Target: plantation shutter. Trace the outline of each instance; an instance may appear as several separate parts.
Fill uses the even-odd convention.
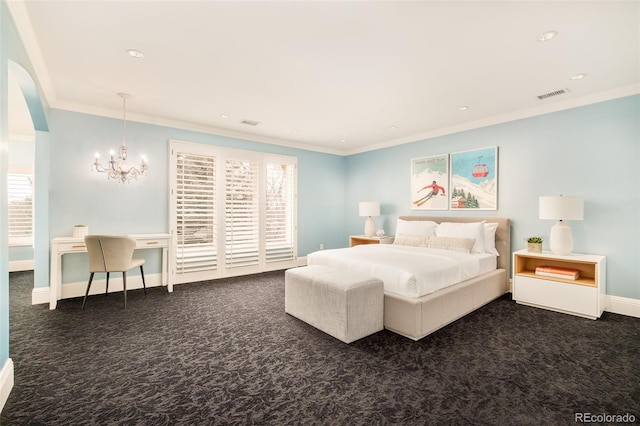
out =
[[[297,257],[296,240],[296,164],[276,159],[267,159],[266,164],[265,209],[265,230],[266,262],[292,261]]]
[[[170,167],[170,229],[172,237],[169,251],[170,261],[170,279],[173,284],[207,280],[299,266],[297,255],[297,159],[293,157],[267,154],[256,152],[173,140],[169,144]]]
[[[227,268],[233,268],[258,265],[259,261],[260,226],[259,165],[258,161],[253,159],[232,157],[225,160],[225,256]]]
[[[216,270],[218,268],[216,216],[216,156],[211,156],[185,152],[176,152],[176,171],[174,195],[175,203],[175,224],[176,228],[175,251],[175,274],[190,274]]]
[[[33,245],[33,181],[31,176],[26,174],[14,174],[10,173],[7,175],[8,187],[8,239],[9,245]]]

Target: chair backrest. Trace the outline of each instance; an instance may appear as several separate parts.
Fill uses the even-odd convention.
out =
[[[87,248],[89,260],[89,272],[122,272],[131,269],[132,257],[136,246],[136,242],[133,238],[126,236],[88,235],[85,238],[85,243]]]

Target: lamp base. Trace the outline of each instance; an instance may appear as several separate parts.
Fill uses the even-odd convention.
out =
[[[376,229],[375,223],[371,216],[370,216],[366,219],[365,224],[364,235],[367,237],[371,237],[375,235]]]
[[[551,250],[554,254],[561,255],[567,255],[571,253],[573,249],[573,243],[571,230],[569,226],[560,219],[551,229],[551,232],[549,241]]]

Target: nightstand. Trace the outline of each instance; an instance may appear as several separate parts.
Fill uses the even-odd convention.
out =
[[[377,237],[369,237],[362,235],[358,235],[354,236],[349,236],[349,246],[352,247],[357,245],[366,244],[389,244],[393,243],[394,237],[389,236]]]
[[[593,319],[599,318],[604,310],[604,299],[606,287],[606,257],[599,255],[580,254],[556,255],[550,252],[534,253],[522,249],[513,253],[513,299],[518,303]],[[551,276],[536,274],[536,268],[544,266],[578,271],[579,277],[575,279],[562,278],[561,274],[551,273]]]

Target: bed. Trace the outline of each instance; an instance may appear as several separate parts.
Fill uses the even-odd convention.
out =
[[[353,271],[381,279],[384,284],[384,328],[412,339],[418,340],[495,299],[507,292],[511,258],[510,247],[510,220],[506,218],[470,217],[401,216],[398,221],[394,245],[383,244],[358,246],[347,249],[326,250],[308,254],[307,261],[308,265],[319,264]],[[431,239],[422,240],[422,233],[431,233]],[[434,264],[441,264],[442,268],[435,270]],[[436,228],[438,233],[437,238],[433,238]]]

